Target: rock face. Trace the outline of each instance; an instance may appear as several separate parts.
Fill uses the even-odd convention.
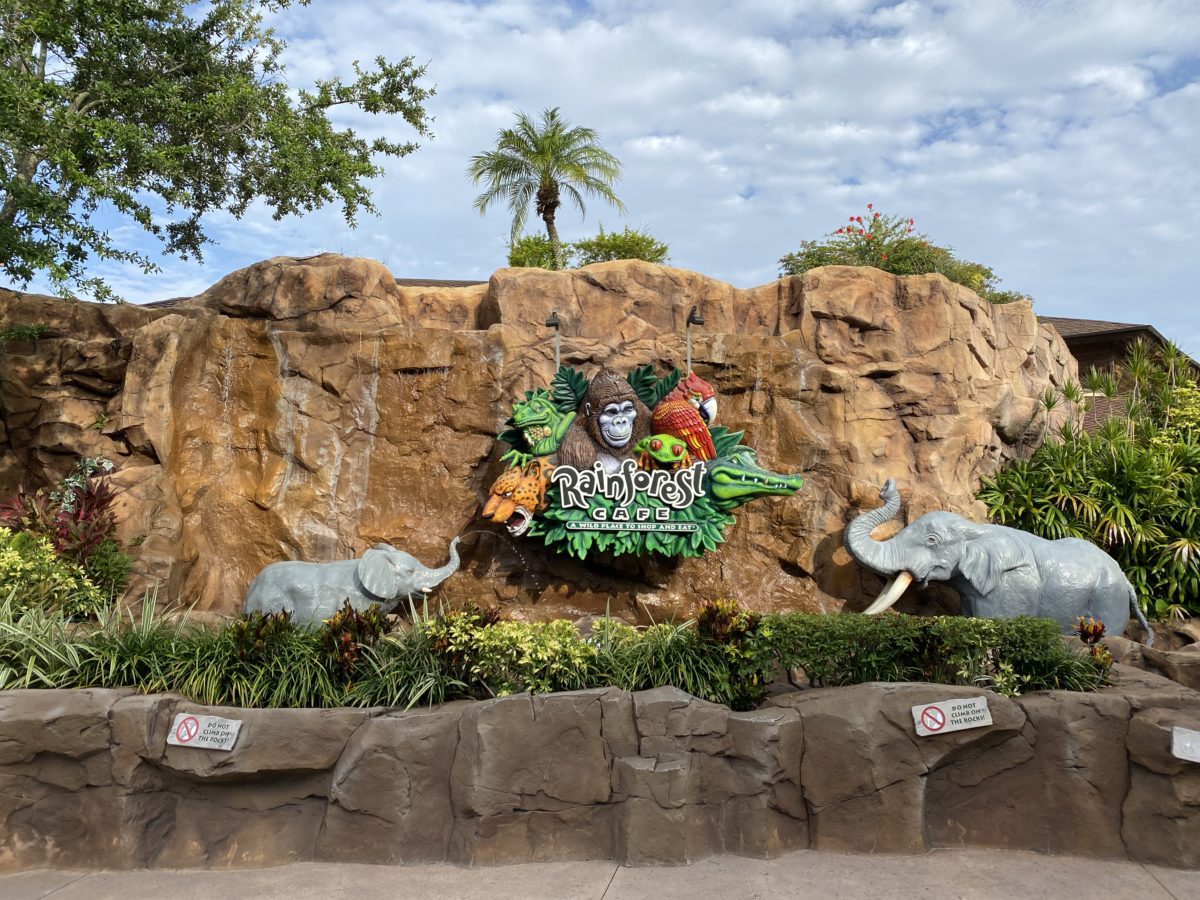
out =
[[[735,713],[669,687],[632,694],[613,689],[457,703],[421,710],[239,710],[199,707],[177,696],[102,690],[0,692],[0,868],[246,867],[309,860],[395,864],[428,861],[482,864],[612,857],[628,865],[688,863],[720,852],[767,858],[798,847],[848,852],[922,853],[933,847],[989,847],[1128,859],[1185,867],[1200,866],[1200,766],[1171,756],[1172,727],[1200,728],[1200,694],[1153,675],[1118,666],[1118,684],[1097,694],[1051,692],[1010,699],[975,689],[924,684],[871,684],[785,693],[756,711]],[[924,738],[915,736],[911,708],[932,701],[987,695],[994,725]],[[232,753],[165,745],[167,731],[180,711],[218,714],[244,722]]]
[[[67,473],[77,455],[104,455],[116,462],[122,538],[140,538],[132,596],[157,583],[160,597],[220,612],[237,611],[249,581],[265,564],[287,558],[345,559],[384,539],[437,566],[452,536],[464,535],[462,570],[439,589],[441,600],[505,604],[519,617],[546,618],[592,613],[686,615],[697,600],[721,595],[759,610],[860,608],[879,583],[858,570],[841,549],[841,530],[860,505],[875,505],[884,478],[896,476],[913,516],[938,507],[983,517],[973,497],[980,476],[1036,444],[1044,428],[1037,397],[1075,374],[1073,360],[1052,328],[1039,326],[1028,304],[992,306],[939,276],[895,277],[874,269],[826,268],[745,291],[686,271],[625,260],[562,273],[504,268],[485,285],[459,288],[400,287],[383,267],[369,260],[324,256],[272,259],[229,275],[200,296],[157,308],[93,305],[0,291],[3,323],[45,323],[50,333],[36,342],[11,342],[0,355],[0,494],[47,483]],[[719,423],[743,430],[767,467],[807,478],[799,496],[758,500],[743,509],[720,551],[700,559],[578,563],[476,518],[501,467],[495,437],[521,391],[546,385],[553,373],[553,334],[542,324],[554,309],[562,322],[562,360],[588,371],[653,363],[662,371],[684,362],[684,320],[694,304],[707,323],[694,332],[694,367],[720,394]]]

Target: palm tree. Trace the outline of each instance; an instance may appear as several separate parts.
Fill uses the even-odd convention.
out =
[[[554,218],[565,193],[584,215],[583,193],[606,200],[620,210],[625,209],[610,186],[620,174],[620,161],[597,143],[598,135],[592,128],[570,127],[560,116],[558,107],[544,110],[538,123],[524,113],[517,113],[517,126],[499,131],[495,149],[473,156],[467,172],[474,185],[486,182],[486,189],[475,199],[474,206],[482,215],[493,202],[504,199],[513,215],[511,239],[516,242],[524,226],[531,200],[535,202],[537,215],[544,221],[553,252],[555,269],[563,267],[563,252]]]

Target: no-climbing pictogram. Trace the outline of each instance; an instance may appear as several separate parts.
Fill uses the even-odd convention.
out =
[[[182,719],[178,724],[175,730],[175,738],[182,744],[188,743],[194,739],[199,732],[199,720],[191,715]]]
[[[935,732],[941,730],[944,726],[946,721],[944,712],[939,708],[935,706],[930,706],[921,711],[921,723],[928,731]]]

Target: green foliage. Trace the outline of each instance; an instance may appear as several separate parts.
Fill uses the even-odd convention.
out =
[[[443,654],[436,649],[431,631],[418,619],[418,624],[408,631],[387,636],[365,651],[359,666],[358,679],[348,693],[348,703],[360,706],[382,706],[410,708],[418,704],[433,705],[468,696],[470,689],[467,683],[453,675]]]
[[[15,496],[0,506],[0,525],[12,531],[40,537],[49,543],[57,555],[65,562],[81,568],[88,581],[107,599],[118,596],[125,588],[133,561],[113,537],[116,527],[112,506],[115,497],[105,476],[114,467],[104,459],[81,459],[73,472],[52,491],[39,490],[31,494],[20,488]],[[74,611],[79,615],[95,614],[96,604],[90,601]]]
[[[668,260],[669,247],[645,231],[631,229],[627,226],[622,232],[606,232],[601,228],[597,236],[560,244],[561,266],[555,266],[554,246],[548,237],[532,234],[515,237],[510,241],[507,262],[510,267],[533,267],[546,269],[565,268],[577,268],[599,262],[624,259],[637,259],[664,265]]]
[[[734,601],[719,600],[706,602],[697,617],[696,626],[700,640],[719,649],[723,656],[727,675],[722,680],[722,693],[728,697],[728,704],[735,709],[751,709],[762,700],[775,663],[771,641],[774,635],[769,627],[763,627],[761,615],[741,609]]]
[[[957,258],[951,248],[934,245],[926,235],[915,232],[915,219],[881,214],[868,203],[866,216],[850,216],[847,224],[826,235],[822,240],[802,241],[799,251],[787,254],[779,260],[782,276],[802,274],[812,268],[831,265],[870,266],[899,275],[938,273],[969,288],[982,298],[994,303],[1005,303],[1030,297],[1015,291],[999,290],[996,286],[999,280],[990,267]]]
[[[84,571],[88,578],[109,600],[119,597],[124,592],[132,566],[132,559],[116,540],[106,539],[99,543],[87,558],[83,565]]]
[[[1104,683],[1107,669],[1089,656],[1078,653],[1061,641],[1057,624],[1047,619],[1020,618],[1008,620],[955,617],[926,618],[902,616],[780,614],[763,617],[762,629],[768,629],[780,663],[787,668],[801,668],[815,686],[833,686],[876,681],[924,681],[987,687],[1008,695],[1049,689],[1092,690]]]
[[[1170,400],[1162,409],[1164,422],[1161,430],[1150,439],[1151,443],[1158,447],[1166,448],[1175,445],[1189,443],[1200,443],[1200,390],[1194,386],[1181,386],[1173,388]]]
[[[540,268],[550,270],[556,269],[554,248],[549,238],[539,234],[529,234],[515,238],[510,242],[507,263],[511,267]],[[569,245],[564,245],[561,249],[563,260],[562,268],[571,268],[573,253]]]
[[[1067,424],[1026,459],[1015,460],[991,478],[984,478],[978,495],[995,521],[1050,538],[1077,537],[1092,541],[1115,558],[1134,587],[1144,610],[1159,617],[1200,613],[1200,437],[1194,425],[1200,417],[1200,391],[1195,390],[1186,371],[1172,372],[1147,357],[1145,347],[1134,347],[1121,379],[1108,379],[1092,372],[1086,380],[1092,388],[1115,394],[1118,380],[1126,383],[1129,416],[1111,419],[1092,435],[1078,427],[1087,404],[1077,403]]]
[[[627,376],[627,380],[637,396],[648,408],[653,409],[678,383],[681,377],[680,371],[676,368],[672,369],[667,375],[661,378],[657,376],[653,365],[645,365],[636,369]]]
[[[25,531],[15,533],[6,527],[0,527],[0,597],[12,596],[17,607],[58,610],[71,617],[95,616],[103,606],[105,598],[100,589],[89,580],[79,564],[58,555],[48,537]]]
[[[494,610],[483,611],[472,609],[439,617],[428,625],[428,632],[438,653],[448,662],[448,669],[475,697],[503,696],[524,691],[535,693],[582,689],[592,685],[596,650],[584,641],[571,622],[562,619],[547,623],[526,623],[499,621]]]
[[[575,257],[574,266],[580,267],[600,262],[627,259],[635,259],[662,265],[668,261],[669,249],[667,244],[658,240],[646,231],[632,229],[627,226],[620,232],[605,232],[602,225],[596,237],[577,240],[572,245]]]
[[[563,413],[569,413],[577,410],[586,395],[589,385],[589,380],[578,370],[569,366],[561,366],[551,383],[551,395],[559,411]]]
[[[691,623],[659,623],[644,629],[637,629],[615,620],[607,619],[595,624],[591,640],[598,650],[597,669],[602,675],[602,683],[631,691],[644,690],[662,686],[675,686],[695,696],[715,702],[727,702],[730,675],[720,648],[701,640]]]
[[[325,622],[321,632],[321,648],[344,680],[352,681],[358,667],[363,651],[377,643],[392,627],[390,620],[377,604],[373,604],[365,611],[357,611],[346,598],[341,609]]]
[[[79,662],[71,676],[76,685],[86,687],[135,686],[147,692],[171,690],[171,680],[167,673],[177,658],[177,651],[183,642],[186,617],[170,626],[156,609],[155,595],[149,592],[144,596],[140,616],[115,608],[106,609],[99,617],[99,626],[94,632],[76,637]]]
[[[278,643],[287,640],[296,628],[289,611],[282,611],[275,613],[264,613],[259,610],[244,614],[228,625],[228,635],[238,658],[244,660],[271,654]]]
[[[16,688],[49,688],[81,686],[76,674],[80,661],[78,649],[72,639],[70,621],[60,610],[48,610],[38,606],[27,606],[17,601],[17,591],[15,587],[0,595],[0,690]]]
[[[598,144],[598,135],[593,129],[569,125],[560,115],[557,107],[542,111],[539,123],[523,112],[517,113],[516,127],[503,129],[497,135],[496,148],[473,156],[467,171],[473,185],[485,184],[485,189],[474,201],[474,208],[483,215],[492,203],[504,201],[512,214],[511,243],[517,245],[532,203],[545,224],[551,249],[552,268],[565,269],[566,260],[555,222],[563,194],[576,205],[581,215],[585,213],[584,194],[602,199],[619,209],[624,207],[611,188],[621,171],[620,161]]]
[[[25,325],[13,325],[0,330],[0,350],[10,341],[35,341],[44,336],[49,330],[48,326],[41,324],[29,324]]]
[[[1006,694],[1048,689],[1092,690],[1104,683],[1109,659],[1077,652],[1061,640],[1055,623],[1041,619],[999,620],[787,613],[758,616],[725,601],[706,604],[695,623],[660,623],[642,629],[608,618],[597,621],[586,639],[566,619],[541,624],[501,621],[496,610],[466,609],[432,617],[415,614],[409,629],[391,634],[368,613],[317,628],[295,626],[287,615],[250,614],[219,628],[192,626],[185,615],[168,621],[147,594],[139,615],[105,613],[94,628],[72,626],[62,612],[20,607],[10,594],[0,602],[0,687],[132,687],[145,691],[175,691],[203,704],[254,707],[408,706],[461,699],[613,686],[633,691],[672,685],[704,699],[747,710],[760,701],[775,669],[801,667],[815,686],[917,680],[984,686]],[[344,646],[346,634],[359,647],[352,665],[330,649]]]
[[[156,267],[149,257],[121,246],[92,220],[99,208],[114,210],[162,241],[167,252],[198,257],[208,239],[202,226],[207,215],[223,210],[239,218],[255,200],[262,200],[278,218],[338,200],[349,224],[361,210],[373,211],[367,181],[381,173],[376,157],[408,155],[417,145],[381,138],[365,139],[351,129],[336,129],[328,116],[331,108],[348,104],[372,115],[399,116],[420,134],[428,134],[424,102],[432,92],[418,84],[426,69],[407,57],[394,64],[378,56],[372,69],[354,64],[355,81],[321,80],[308,90],[289,83],[279,59],[286,46],[263,21],[289,1],[218,0],[198,6],[178,0],[131,0],[120,4],[81,0],[0,0],[0,105],[7,113],[0,121],[0,269],[22,284],[44,271],[64,293],[74,285],[105,299],[112,293],[100,279],[85,277],[89,257],[133,263],[150,272]]]

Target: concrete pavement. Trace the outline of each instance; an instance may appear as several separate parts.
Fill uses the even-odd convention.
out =
[[[391,866],[307,863],[264,869],[211,871],[143,870],[129,872],[33,871],[0,876],[0,900],[114,900],[222,898],[291,899],[453,898],[457,900],[522,900],[526,898],[579,898],[589,900],[658,900],[816,898],[823,900],[882,900],[886,898],[1010,900],[1014,898],[1104,898],[1110,900],[1200,900],[1200,873],[1119,861],[1044,856],[1028,852],[943,850],[920,856],[868,856],[799,851],[769,861],[724,856],[685,867],[624,868],[608,861],[529,864],[482,868],[461,868],[447,865]]]

